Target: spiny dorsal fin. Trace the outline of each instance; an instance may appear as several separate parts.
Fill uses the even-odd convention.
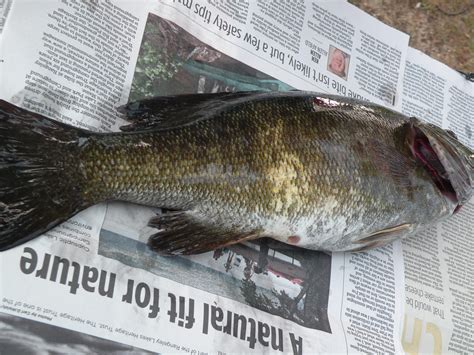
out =
[[[125,114],[127,120],[132,122],[128,125],[119,128],[125,132],[161,129],[168,129],[190,124],[205,118],[210,117],[217,112],[232,105],[253,99],[265,97],[270,93],[259,91],[252,91],[248,92],[236,92],[232,93],[224,92],[219,93],[191,94],[158,97],[132,102],[119,108],[119,112]]]
[[[257,230],[247,232],[239,230],[234,230],[220,226],[210,225],[194,216],[190,212],[182,211],[177,211],[156,216],[150,220],[149,225],[150,226],[161,230],[149,238],[148,244],[151,249],[163,255],[187,255],[203,253],[244,241],[258,238],[261,236],[261,232]]]
[[[288,104],[303,103],[311,113],[336,109],[348,111],[359,110],[386,115],[396,115],[396,113],[381,106],[358,100],[339,96],[294,90],[295,91],[279,92],[251,91],[227,93],[228,92],[197,94],[190,94],[156,97],[133,102],[119,108],[118,111],[125,115],[125,119],[132,122],[128,125],[122,126],[121,130],[127,132],[149,130],[164,130],[189,125],[201,120],[213,117],[220,111],[245,102],[264,100],[290,100]]]

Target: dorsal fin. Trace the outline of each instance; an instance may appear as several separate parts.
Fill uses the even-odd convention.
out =
[[[132,102],[119,108],[118,111],[125,114],[125,118],[132,123],[119,128],[126,132],[150,130],[165,130],[193,124],[201,120],[213,117],[220,111],[227,110],[233,106],[252,101],[271,100],[288,100],[290,106],[296,103],[303,103],[309,111],[314,112],[333,110],[362,110],[367,112],[388,115],[396,115],[396,113],[380,106],[354,99],[330,95],[294,90],[296,91],[276,92],[253,91],[226,93],[228,92],[197,94],[190,94],[158,97]]]
[[[219,111],[230,106],[246,101],[263,98],[272,93],[260,91],[249,91],[247,92],[237,92],[231,93],[225,92],[217,93],[195,94],[190,94],[171,96],[163,96],[132,102],[119,108],[118,111],[125,114],[127,120],[132,123],[119,128],[125,132],[149,130],[161,130],[173,128],[195,123],[195,122],[212,116]]]

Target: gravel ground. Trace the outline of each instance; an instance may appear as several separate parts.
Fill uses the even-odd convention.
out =
[[[410,35],[410,46],[418,49],[453,68],[467,72],[474,72],[474,0],[425,0],[421,1],[407,0],[348,0],[352,3],[385,23]]]

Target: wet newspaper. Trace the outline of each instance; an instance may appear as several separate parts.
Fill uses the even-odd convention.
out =
[[[51,351],[111,351],[131,349],[137,352],[192,353],[285,353],[344,352],[383,353],[468,352],[473,349],[473,266],[474,205],[467,205],[455,216],[415,238],[364,253],[323,253],[300,250],[273,241],[239,244],[192,257],[162,257],[148,250],[145,242],[155,232],[147,223],[162,210],[116,202],[94,205],[36,240],[0,254],[0,327],[0,348],[17,349],[28,344]],[[465,143],[473,148],[474,88],[459,73],[408,47],[408,36],[380,22],[344,1],[263,1],[187,0],[163,1],[65,0],[34,2],[3,1],[0,64],[0,98],[33,111],[81,128],[103,132],[117,131],[125,122],[116,109],[127,102],[151,96],[230,91],[266,90],[270,91],[309,90],[368,100],[451,129]]]

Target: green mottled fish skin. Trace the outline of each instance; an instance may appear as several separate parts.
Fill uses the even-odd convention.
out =
[[[426,169],[415,160],[407,142],[407,118],[375,105],[346,101],[333,107],[337,101],[329,100],[321,105],[315,104],[315,94],[283,95],[267,95],[254,100],[250,99],[221,110],[210,110],[209,117],[183,126],[129,133],[95,134],[88,138],[80,153],[82,199],[91,204],[106,200],[121,200],[178,210],[186,210],[197,219],[224,232],[253,233],[257,237],[268,237],[307,248],[323,250],[353,250],[374,245],[373,241],[362,242],[358,241],[381,230],[401,225],[409,226],[403,233],[410,234],[453,212],[453,206],[438,189]],[[381,239],[384,244],[394,238]]]

